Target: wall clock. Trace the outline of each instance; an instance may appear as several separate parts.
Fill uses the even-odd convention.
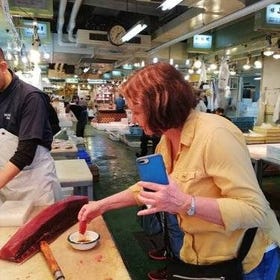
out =
[[[125,43],[121,41],[121,39],[126,32],[125,28],[121,25],[118,24],[111,26],[109,30],[108,31],[108,39],[110,43],[114,45],[119,46]]]

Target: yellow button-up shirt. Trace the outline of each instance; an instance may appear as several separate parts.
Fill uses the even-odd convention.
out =
[[[259,264],[267,246],[274,242],[280,244],[280,228],[276,218],[257,182],[243,134],[235,125],[225,118],[212,114],[192,111],[182,130],[179,150],[176,158],[171,158],[171,144],[164,135],[157,147],[156,153],[162,153],[166,167],[167,172],[178,185],[183,192],[196,196],[216,198],[218,203],[224,224],[224,227],[207,221],[200,218],[182,213],[177,214],[179,225],[184,232],[183,245],[180,252],[180,258],[187,263],[207,264],[235,258],[246,229],[252,227],[259,228],[251,248],[243,263],[244,271],[249,272]],[[140,187],[136,184],[129,188],[134,193],[136,201]]]

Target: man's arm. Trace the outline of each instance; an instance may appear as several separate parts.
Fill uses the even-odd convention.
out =
[[[20,171],[20,170],[17,166],[10,162],[7,162],[3,168],[1,169],[0,170],[0,190],[3,187],[17,175]]]
[[[1,169],[0,170],[0,189],[3,187],[10,181],[26,166],[30,165],[32,162],[34,158],[38,144],[38,140],[36,139],[32,139],[28,140],[20,140],[18,146],[17,150],[14,155],[6,165]]]

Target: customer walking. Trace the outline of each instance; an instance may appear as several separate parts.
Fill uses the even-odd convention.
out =
[[[80,104],[80,99],[78,95],[74,95],[72,98],[71,102],[67,105],[66,112],[68,112],[71,110],[75,116],[77,120],[76,129],[76,136],[79,137],[84,137],[84,133],[86,125],[88,121],[88,117],[87,106],[83,105]]]
[[[53,139],[52,132],[49,120],[48,101],[44,93],[38,89],[22,81],[9,69],[2,50],[0,47],[0,203],[9,200],[29,200],[33,201],[35,205],[41,205],[50,204],[61,198],[61,189],[57,178],[53,159],[50,154],[52,139]]]
[[[125,112],[125,108],[126,104],[124,98],[122,94],[118,94],[118,95],[115,100],[116,111],[119,113],[123,113]]]
[[[108,211],[125,207],[144,204],[153,206],[147,209],[139,211],[137,215],[146,215],[164,211],[170,213],[176,214],[178,223],[184,234],[183,242],[179,257],[183,264],[192,264],[196,265],[211,264],[234,259],[237,255],[243,237],[247,229],[258,227],[256,235],[249,251],[242,263],[243,271],[243,279],[266,280],[276,279],[279,261],[280,228],[274,213],[259,186],[251,162],[249,154],[243,134],[235,125],[224,118],[216,115],[195,111],[193,107],[195,103],[193,89],[180,72],[167,63],[156,63],[142,68],[133,75],[122,85],[121,89],[126,99],[127,104],[133,113],[134,122],[138,123],[148,135],[161,134],[161,139],[155,152],[162,154],[169,177],[169,185],[162,185],[149,182],[139,182],[125,190],[121,192],[97,201],[93,201],[83,206],[78,215],[78,220],[89,222],[96,217]],[[173,279],[169,274],[161,273],[162,279]],[[149,279],[154,279],[153,274],[148,273]]]

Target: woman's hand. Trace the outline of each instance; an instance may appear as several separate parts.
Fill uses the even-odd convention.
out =
[[[172,213],[177,213],[183,210],[186,204],[190,203],[191,196],[182,192],[179,188],[177,184],[169,177],[169,185],[164,185],[141,181],[138,184],[143,187],[143,189],[139,194],[138,198],[143,204],[150,205],[149,209],[142,210],[137,213],[139,215],[146,215],[162,211]],[[148,188],[150,191],[143,190]]]
[[[101,210],[101,207],[98,201],[94,201],[87,204],[83,205],[78,214],[78,219],[79,221],[83,221],[88,223],[92,220],[98,216],[103,214]]]

